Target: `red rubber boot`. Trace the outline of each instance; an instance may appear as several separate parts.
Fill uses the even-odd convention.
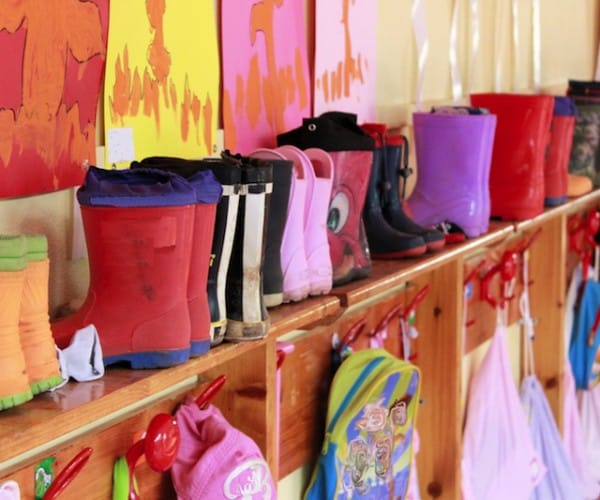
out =
[[[555,206],[564,203],[567,199],[568,169],[572,146],[575,123],[576,109],[572,99],[564,96],[556,96],[552,121],[550,143],[545,164],[545,206]]]
[[[532,95],[492,93],[470,95],[472,106],[486,108],[497,116],[497,120],[490,177],[491,216],[507,220],[522,220],[534,217],[542,213],[544,206],[544,168],[546,149],[550,135],[550,127],[554,105],[554,97],[547,95]]]
[[[190,269],[197,193],[191,184],[179,175],[154,169],[106,170],[90,166],[83,186],[78,189],[77,196],[80,205],[87,248],[90,274],[88,293],[83,306],[72,315],[51,323],[52,333],[59,348],[65,348],[77,330],[93,323],[98,332],[105,365],[121,362],[129,362],[132,368],[155,368],[166,367],[185,362],[190,356],[191,328],[187,292]]]
[[[154,368],[171,366],[185,362],[189,357],[191,332],[187,293],[194,219],[194,205],[158,207],[118,207],[81,205],[81,210],[89,259],[90,283],[86,300],[80,309],[70,316],[52,323],[52,332],[58,347],[65,348],[76,330],[93,323],[98,332],[106,366],[121,361],[129,362],[132,368]]]

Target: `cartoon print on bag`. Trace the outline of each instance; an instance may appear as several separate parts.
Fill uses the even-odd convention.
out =
[[[400,374],[390,376],[377,395],[378,399],[353,410],[352,417],[347,423],[345,445],[341,442],[336,457],[336,464],[339,479],[336,499],[347,500],[357,497],[386,498],[391,495],[395,498],[403,498],[407,492],[411,460],[411,446],[414,430],[410,415],[412,406],[419,403],[413,399],[419,383],[419,373],[414,373],[405,387],[403,396],[390,399],[390,395],[394,393],[400,381]]]
[[[396,426],[404,426],[407,421],[407,404],[405,399],[395,401],[390,410],[390,416],[392,423]]]
[[[368,433],[372,433],[383,430],[386,426],[388,410],[382,405],[383,401],[380,399],[376,404],[367,404],[364,409],[363,416],[356,424],[359,429]]]
[[[371,449],[368,443],[361,437],[350,442],[348,459],[347,463],[343,465],[342,476],[345,478],[344,483],[344,489],[350,494],[354,491],[364,495],[368,490],[370,485],[364,480],[368,470],[372,462],[372,458]]]
[[[223,487],[224,495],[227,499],[234,500],[269,500],[274,497],[270,481],[270,475],[267,463],[263,460],[258,458],[245,461],[233,470],[228,476]]]
[[[388,479],[388,473],[390,470],[393,447],[393,438],[391,434],[387,433],[383,433],[375,438],[375,474],[382,479]]]

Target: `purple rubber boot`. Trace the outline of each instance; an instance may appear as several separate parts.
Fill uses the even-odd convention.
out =
[[[489,226],[490,211],[489,180],[493,143],[497,116],[489,114],[468,115],[425,113],[414,113],[413,117],[417,165],[417,182],[408,202],[414,221],[423,226],[430,226],[445,222],[450,222],[460,227],[467,237],[476,237],[486,232]]]

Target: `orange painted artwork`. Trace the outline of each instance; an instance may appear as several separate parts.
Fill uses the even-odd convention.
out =
[[[96,129],[96,115],[105,61],[108,23],[108,0],[58,0],[47,2],[22,0],[3,3],[0,12],[0,199],[40,194],[80,185],[85,174],[85,165],[95,163]]]
[[[359,122],[373,122],[376,117],[375,86],[375,70],[377,27],[377,3],[370,0],[316,0],[315,9],[315,55],[314,98],[313,109],[315,116],[327,111],[343,111],[356,114]]]
[[[195,158],[211,155],[216,148],[220,71],[214,7],[213,0],[179,0],[173,3],[162,0],[128,0],[111,4],[109,41],[106,69],[104,102],[105,120],[105,165],[119,168],[128,166],[128,162],[158,155]]]
[[[304,2],[300,0],[223,0],[221,4],[221,33],[223,80],[222,115],[225,138],[225,147],[235,152],[246,154],[259,147],[275,147],[277,134],[300,126],[303,118],[310,117],[311,96],[307,54],[307,45],[304,27]]]

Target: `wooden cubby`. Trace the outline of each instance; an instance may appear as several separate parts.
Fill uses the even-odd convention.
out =
[[[93,382],[70,384],[54,392],[41,394],[31,402],[0,413],[0,481],[13,478],[19,482],[24,498],[33,498],[33,473],[35,465],[48,456],[55,456],[57,471],[85,445],[95,448],[89,462],[61,498],[111,499],[113,461],[123,455],[156,412],[173,412],[187,396],[199,394],[204,386],[218,375],[225,374],[228,381],[213,401],[231,422],[258,442],[276,478],[282,478],[304,464],[312,464],[320,449],[331,373],[331,339],[334,332],[342,335],[360,319],[367,319],[365,331],[371,331],[396,304],[407,304],[424,285],[430,288],[416,312],[416,361],[422,372],[422,402],[417,425],[421,439],[418,467],[422,498],[460,499],[460,462],[465,390],[461,375],[464,355],[492,336],[496,313],[474,293],[468,304],[468,316],[476,321],[463,338],[463,284],[466,274],[483,259],[494,264],[504,250],[541,230],[529,249],[532,311],[537,320],[535,347],[537,373],[545,388],[556,418],[561,421],[562,386],[561,381],[565,348],[562,328],[567,274],[567,220],[570,215],[598,208],[600,191],[595,191],[546,211],[535,219],[518,222],[492,222],[486,234],[420,258],[391,261],[374,261],[370,277],[332,289],[332,294],[270,309],[271,329],[266,339],[249,343],[225,344],[180,366],[161,370],[138,370],[108,368],[105,377]],[[154,473],[143,463],[136,472],[144,500],[171,498],[170,475]],[[281,414],[279,450],[275,417],[277,410],[276,375],[276,349],[279,339],[295,343],[295,349],[282,366]],[[393,353],[400,354],[399,325],[390,323],[385,347]],[[367,347],[368,336],[360,336],[354,348]],[[510,319],[516,319],[515,300],[510,301]]]

